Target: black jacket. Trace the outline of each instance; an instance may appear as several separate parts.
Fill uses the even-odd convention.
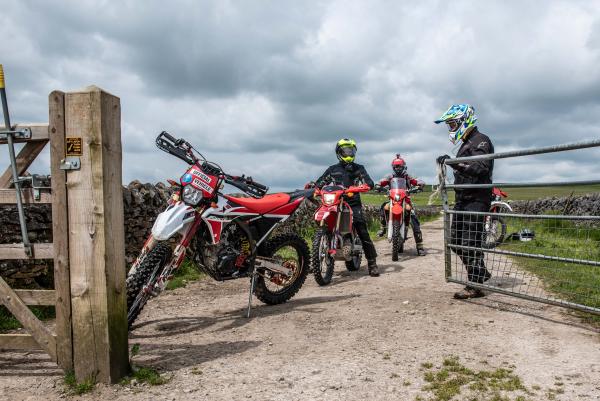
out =
[[[327,168],[327,169],[316,182],[316,186],[319,187],[330,183],[327,179],[330,175],[336,183],[347,187],[357,184],[359,180],[361,180],[370,187],[374,188],[374,182],[368,174],[364,166],[356,163],[344,163],[340,162],[338,163]],[[348,204],[351,206],[360,206],[361,204],[360,196],[357,192],[353,197],[347,199]]]
[[[455,184],[485,184],[492,183],[494,160],[484,160],[464,163],[459,165],[457,169],[454,170]],[[479,131],[475,126],[463,143],[455,157],[464,157],[481,155],[494,153],[494,147],[489,137]],[[476,201],[491,202],[492,188],[488,189],[456,189],[456,201]]]

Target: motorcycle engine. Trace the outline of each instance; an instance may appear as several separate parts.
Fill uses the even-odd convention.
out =
[[[207,244],[204,242],[200,248],[202,256],[199,264],[204,271],[216,280],[225,280],[240,277],[245,275],[251,266],[251,263],[248,257],[251,253],[250,241],[244,230],[240,228],[237,224],[230,224],[224,228],[221,234],[221,238],[219,244]]]

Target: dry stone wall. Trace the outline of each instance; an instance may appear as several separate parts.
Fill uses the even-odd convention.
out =
[[[171,193],[168,187],[161,183],[154,185],[148,183],[143,184],[138,181],[134,181],[123,188],[124,214],[127,262],[132,263],[148,235],[156,217],[164,208]],[[52,261],[0,261],[0,275],[9,281],[11,285],[23,287],[34,287],[39,286],[46,287],[52,283]],[[52,242],[52,232],[51,205],[27,205],[25,211],[29,235],[32,242]],[[0,205],[0,243],[17,243],[21,242],[20,230],[16,206],[10,205]],[[295,214],[285,224],[281,229],[304,232],[314,224],[313,217],[316,206],[309,202],[305,202]],[[369,222],[378,220],[379,207],[366,206],[364,210],[365,216]],[[439,208],[419,208],[418,215],[430,215],[439,213]]]

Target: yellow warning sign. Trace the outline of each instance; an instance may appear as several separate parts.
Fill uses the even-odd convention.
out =
[[[66,156],[82,156],[82,138],[80,137],[66,137]]]

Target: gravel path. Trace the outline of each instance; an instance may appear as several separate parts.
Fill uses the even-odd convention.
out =
[[[454,301],[451,294],[459,287],[444,282],[441,220],[423,225],[429,256],[416,257],[412,240],[398,263],[392,263],[388,241],[378,241],[379,262],[384,272],[378,279],[367,276],[365,270],[349,274],[338,262],[332,286],[318,287],[310,275],[297,296],[284,306],[262,306],[255,300],[252,319],[244,318],[248,286],[247,280],[221,283],[205,280],[162,295],[147,306],[130,335],[130,345],[140,343],[140,353],[132,359],[136,365],[153,367],[173,378],[162,386],[99,386],[91,393],[80,397],[87,400],[329,400],[414,400],[418,396],[428,399],[431,395],[422,391],[425,384],[421,364],[428,362],[439,367],[446,356],[458,356],[463,364],[473,369],[485,369],[512,366],[527,387],[541,388],[526,399],[548,400],[546,389],[554,388],[560,381],[563,393],[552,395],[559,400],[600,400],[600,334],[561,309],[493,294],[473,301]],[[8,400],[58,399],[63,397],[62,375],[40,354],[5,354],[0,354],[0,398]]]

